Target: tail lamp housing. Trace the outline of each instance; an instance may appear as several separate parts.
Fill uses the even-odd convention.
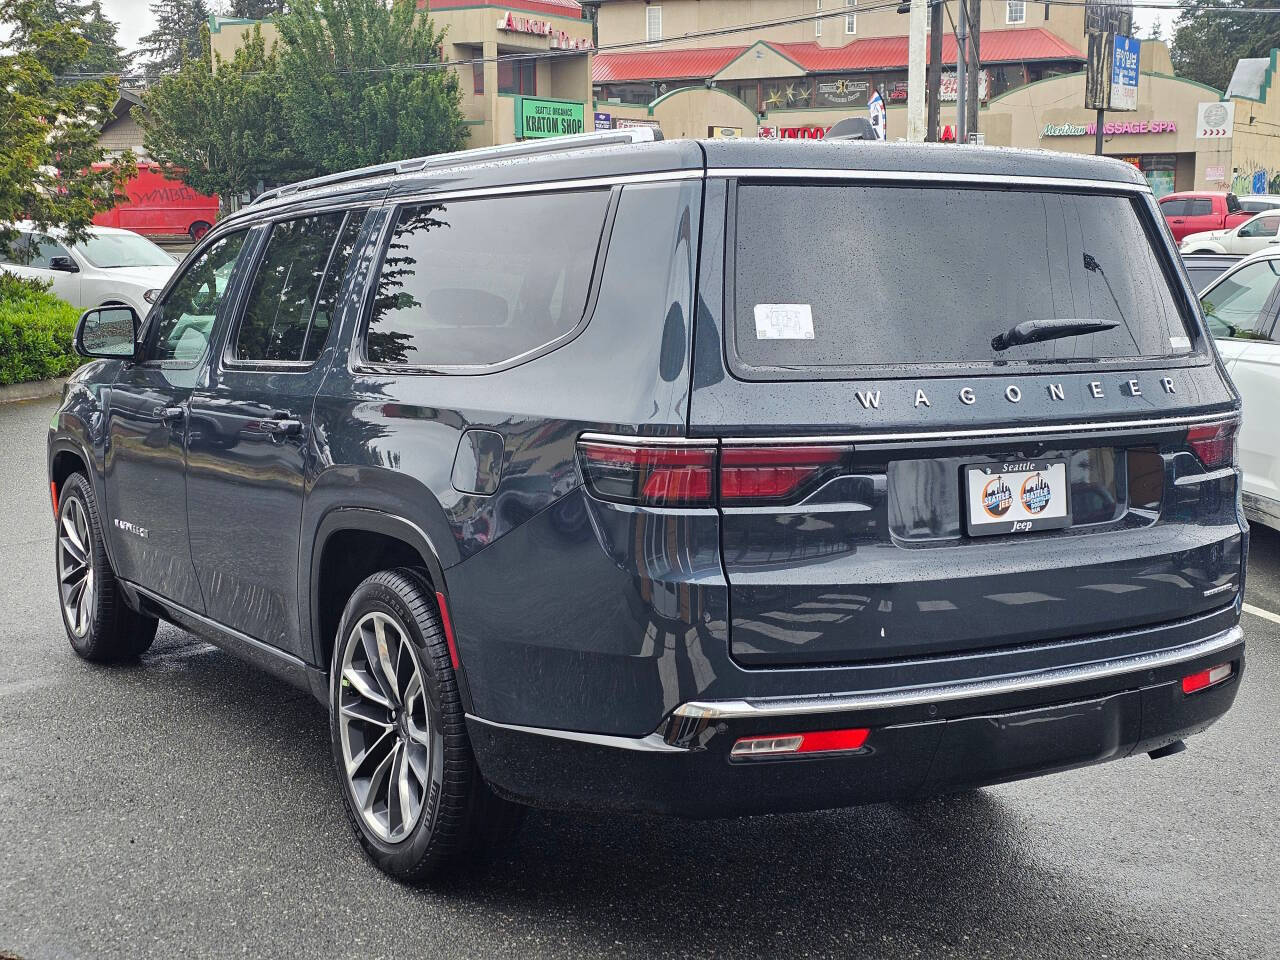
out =
[[[1194,426],[1187,430],[1187,444],[1207,469],[1213,469],[1234,464],[1236,456],[1236,436],[1239,424],[1235,420]]]
[[[828,479],[846,471],[851,445],[760,445],[725,447],[693,441],[682,443],[582,439],[576,447],[586,483],[594,496],[607,501],[655,507],[702,507],[789,503],[798,501]]]

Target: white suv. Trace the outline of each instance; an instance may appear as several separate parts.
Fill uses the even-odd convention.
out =
[[[123,304],[132,307],[139,316],[145,316],[152,301],[176,269],[175,258],[141,235],[126,230],[92,226],[84,242],[69,244],[59,229],[40,231],[30,221],[14,224],[20,235],[0,257],[0,270],[16,275],[50,282],[55,295],[81,309],[106,305]]]
[[[1271,248],[1240,261],[1204,289],[1200,296],[1204,314],[1225,364],[1243,400],[1243,419],[1238,441],[1240,464],[1243,471],[1244,507],[1250,519],[1280,530],[1280,433],[1275,426],[1275,412],[1280,409],[1280,334],[1276,323],[1280,316],[1280,249]]]

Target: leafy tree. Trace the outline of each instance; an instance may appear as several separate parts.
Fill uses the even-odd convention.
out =
[[[94,215],[115,205],[123,196],[124,185],[136,170],[130,154],[108,164],[98,143],[99,131],[116,97],[116,83],[110,80],[84,80],[74,83],[58,80],[88,56],[89,43],[72,22],[44,19],[40,0],[0,0],[0,18],[12,28],[0,54],[0,246],[7,247],[17,232],[4,225],[28,218],[42,226],[57,225],[66,228],[74,240],[83,236]]]
[[[1225,91],[1239,58],[1268,57],[1271,49],[1280,45],[1280,14],[1233,14],[1222,11],[1243,8],[1249,5],[1243,0],[1200,0],[1210,9],[1184,9],[1176,19],[1171,54],[1175,69],[1179,75]]]
[[[286,12],[287,4],[284,0],[232,0],[229,10],[229,15],[233,17],[261,20]]]
[[[201,31],[209,19],[210,11],[206,0],[152,0],[150,6],[156,25],[154,30],[141,38],[138,54],[150,61],[152,66],[164,72],[177,71],[184,61],[198,59],[202,53]]]
[[[280,56],[283,97],[295,147],[321,173],[457,149],[465,143],[467,133],[460,109],[460,89],[457,74],[448,68],[415,66],[440,63],[443,35],[412,0],[319,0],[294,6],[289,14],[276,20],[284,44]]]
[[[35,0],[32,9],[35,24],[64,23],[87,42],[86,53],[77,62],[65,66],[62,71],[67,74],[119,74],[128,70],[129,58],[117,40],[118,25],[104,15],[100,0]],[[10,40],[30,44],[29,24],[15,23]]]
[[[217,193],[223,198],[256,190],[259,183],[270,185],[300,178],[314,169],[301,163],[288,137],[280,88],[278,65],[274,51],[267,51],[260,29],[256,27],[231,61],[211,60],[207,51],[200,59],[187,61],[178,73],[161,78],[144,93],[142,107],[133,111],[144,131],[144,147],[170,178],[179,179],[201,193]]]

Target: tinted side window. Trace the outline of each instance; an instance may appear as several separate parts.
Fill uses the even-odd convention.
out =
[[[51,269],[51,262],[54,257],[69,257],[69,252],[62,244],[45,235],[33,234],[30,238],[30,248],[28,265],[34,268]]]
[[[1207,216],[1213,214],[1213,204],[1211,199],[1194,198],[1186,201],[1187,208],[1185,214],[1186,216]]]
[[[161,361],[196,361],[203,355],[218,311],[224,299],[234,266],[247,234],[242,231],[221,237],[190,263],[152,314],[153,329],[149,359]]]
[[[309,362],[317,359],[329,335],[343,279],[362,227],[364,218],[362,212],[352,212],[348,217],[330,257],[330,262],[317,297],[311,325],[303,350],[303,360]]]
[[[1185,215],[1186,209],[1186,201],[1182,199],[1169,199],[1160,202],[1160,208],[1164,216],[1169,217]]]
[[[1280,261],[1265,260],[1243,267],[1202,296],[1202,306],[1212,334],[1216,337],[1269,340],[1273,317],[1270,311],[1262,312],[1280,279]]]
[[[375,364],[431,366],[490,365],[514,358],[551,342],[575,328],[582,320],[610,194],[607,190],[441,202],[401,210],[380,271],[366,336],[365,358]]]
[[[237,333],[233,355],[236,360],[299,362],[309,350],[308,340],[313,316],[328,274],[342,268],[331,265],[334,248],[346,220],[346,213],[336,212],[274,223],[246,301],[245,311]],[[328,315],[326,311],[324,331],[316,337],[315,354],[319,352],[328,329]]]

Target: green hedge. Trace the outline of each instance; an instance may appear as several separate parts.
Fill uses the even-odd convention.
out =
[[[68,375],[83,361],[74,353],[72,342],[79,313],[76,308],[54,296],[41,283],[0,273],[0,385],[47,379]]]

